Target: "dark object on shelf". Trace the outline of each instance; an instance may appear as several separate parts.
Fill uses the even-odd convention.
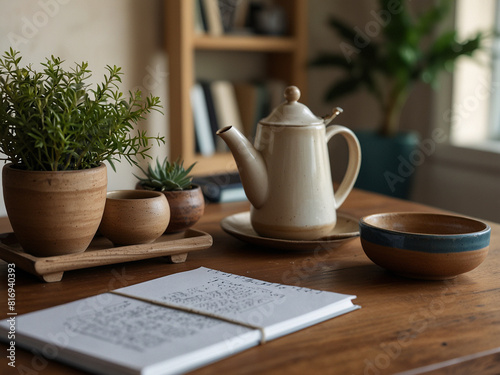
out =
[[[242,201],[247,199],[238,172],[233,172],[231,173],[224,173],[215,175],[199,176],[193,178],[193,183],[197,184],[201,187],[205,199],[212,202],[225,202]]]

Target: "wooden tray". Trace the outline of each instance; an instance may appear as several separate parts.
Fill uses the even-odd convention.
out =
[[[13,263],[18,267],[41,278],[44,282],[56,282],[61,280],[65,271],[119,263],[159,257],[167,257],[167,261],[171,263],[183,263],[187,258],[187,254],[192,251],[202,250],[210,247],[213,241],[210,235],[201,231],[190,229],[183,233],[164,235],[151,244],[134,245],[114,247],[108,239],[99,235],[95,237],[86,251],[81,253],[46,257],[37,257],[24,252],[13,233],[0,234],[0,259]]]

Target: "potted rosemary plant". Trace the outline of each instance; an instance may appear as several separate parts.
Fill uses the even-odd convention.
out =
[[[143,99],[139,90],[125,98],[118,88],[122,75],[120,67],[106,67],[108,73],[101,84],[92,89],[87,81],[91,74],[87,63],[83,62],[65,71],[62,59],[52,56],[41,63],[42,69],[37,72],[32,65],[22,66],[20,53],[11,49],[0,58],[0,150],[4,155],[1,159],[9,163],[3,167],[3,193],[8,216],[18,240],[25,251],[40,256],[46,256],[82,252],[87,248],[96,232],[102,217],[106,198],[107,178],[106,161],[114,168],[113,163],[123,157],[131,163],[137,164],[136,157],[147,157],[151,141],[164,142],[162,137],[149,137],[142,131],[132,134],[135,124],[152,110],[160,110],[159,98],[151,96]]]
[[[442,28],[444,18],[450,13],[453,2],[449,0],[440,0],[435,2],[420,14],[413,15],[408,8],[408,1],[379,0],[379,8],[376,13],[385,17],[379,19],[380,33],[378,37],[369,38],[360,28],[352,27],[337,18],[330,18],[329,24],[342,38],[339,52],[322,52],[310,64],[316,67],[333,67],[344,72],[343,77],[330,85],[325,94],[325,101],[331,101],[364,88],[374,97],[378,104],[381,119],[376,130],[372,132],[356,132],[362,148],[363,161],[356,186],[400,197],[407,197],[410,178],[397,186],[402,189],[390,189],[389,172],[397,169],[400,155],[405,161],[420,141],[415,133],[402,133],[399,129],[402,110],[415,83],[422,82],[438,87],[438,74],[445,70],[451,70],[455,61],[462,56],[472,56],[484,45],[485,35],[479,32],[468,39],[459,40],[455,31]],[[386,160],[388,164],[384,164],[381,160]],[[385,150],[390,154],[384,155]]]
[[[203,194],[200,186],[192,183],[192,177],[190,173],[196,163],[192,163],[186,170],[183,165],[183,161],[178,160],[170,163],[166,157],[161,163],[158,158],[155,164],[148,163],[147,170],[140,168],[145,177],[134,176],[138,179],[137,187],[142,189],[160,191],[164,193],[170,206],[170,222],[165,233],[171,233],[185,231],[196,223],[203,216],[205,206]]]

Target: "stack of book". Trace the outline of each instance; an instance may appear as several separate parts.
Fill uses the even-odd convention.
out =
[[[195,0],[195,29],[197,33],[215,36],[226,34],[250,34],[261,33],[257,19],[257,14],[263,10],[268,4],[261,0]]]
[[[197,82],[193,87],[191,93],[191,101],[195,131],[196,149],[202,156],[209,156],[216,152],[227,152],[227,145],[215,134],[217,130],[227,126],[234,126],[252,141],[255,134],[257,123],[269,114],[271,110],[281,103],[285,85],[283,81],[271,80],[263,82],[232,82],[225,80]]]

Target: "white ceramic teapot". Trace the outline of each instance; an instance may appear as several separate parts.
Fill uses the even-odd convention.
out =
[[[236,161],[245,192],[251,204],[250,216],[252,227],[261,236],[281,239],[304,240],[314,240],[328,235],[336,225],[336,210],[344,201],[352,189],[358,174],[361,162],[361,153],[359,143],[353,132],[347,128],[339,125],[328,125],[341,110],[337,109],[331,116],[325,119],[317,117],[304,105],[298,102],[301,93],[297,87],[291,86],[286,88],[284,95],[286,100],[267,117],[261,120],[257,126],[254,146],[235,128],[230,125],[216,132],[228,145]],[[348,165],[344,178],[334,194],[327,143],[336,133],[345,136],[349,149]]]

